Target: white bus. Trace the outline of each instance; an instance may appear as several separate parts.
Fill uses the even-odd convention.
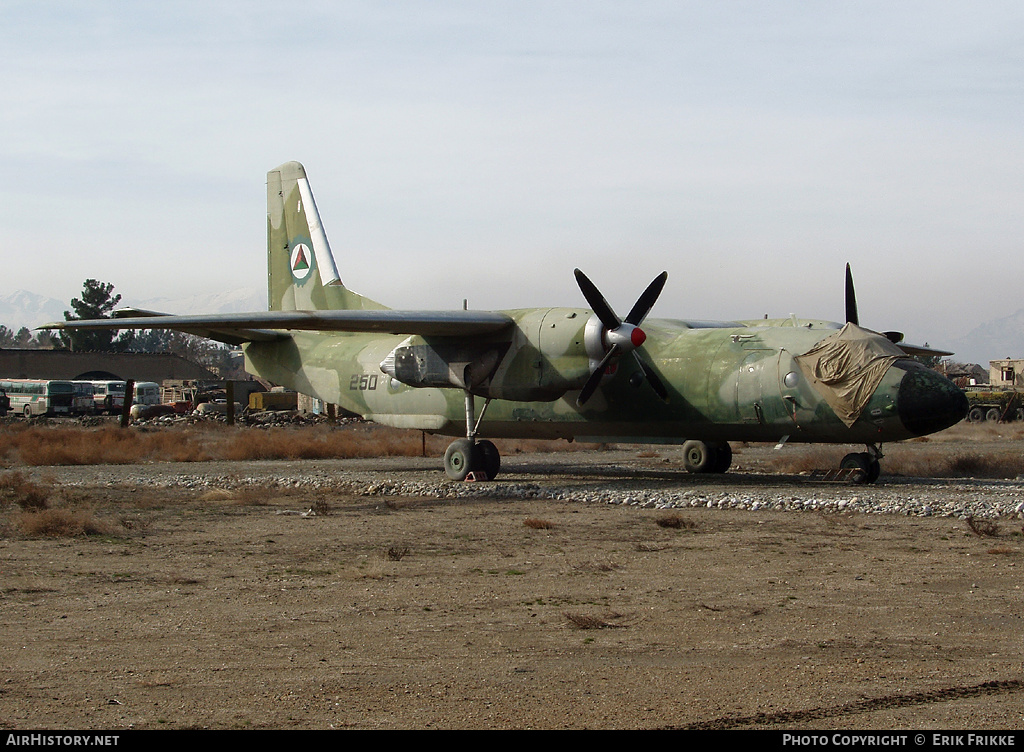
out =
[[[137,382],[134,389],[133,404],[146,405],[156,405],[161,404],[161,386],[155,382]]]
[[[0,390],[5,391],[9,397],[12,411],[27,417],[42,415],[71,415],[74,393],[72,382],[57,380],[43,380],[13,379],[0,381]]]
[[[94,396],[94,387],[91,381],[72,381],[73,391],[72,413],[79,415],[93,415],[96,411]]]
[[[100,413],[115,414],[120,413],[123,407],[126,382],[122,381],[91,381],[94,388],[94,398],[95,410]]]

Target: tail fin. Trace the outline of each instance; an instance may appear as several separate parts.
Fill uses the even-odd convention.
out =
[[[267,178],[268,204],[268,310],[325,310],[380,309],[385,307],[345,288],[339,274],[311,192],[303,166],[297,162],[288,162],[269,172]]]

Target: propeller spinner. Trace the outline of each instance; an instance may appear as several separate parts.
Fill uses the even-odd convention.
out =
[[[577,399],[577,405],[582,406],[590,399],[610,366],[624,354],[632,352],[648,383],[662,399],[667,400],[668,392],[660,378],[635,352],[646,341],[646,335],[639,326],[654,305],[662,290],[667,279],[667,272],[663,272],[654,279],[638,299],[624,320],[619,319],[598,289],[578,267],[574,272],[578,284],[586,300],[602,324],[601,336],[603,344],[609,346],[600,362],[593,368]]]

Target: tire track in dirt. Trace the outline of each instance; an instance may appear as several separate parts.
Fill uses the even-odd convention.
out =
[[[784,725],[895,708],[929,704],[982,696],[1008,694],[1024,690],[1024,680],[988,681],[974,686],[953,687],[925,692],[889,695],[861,700],[840,705],[793,711],[785,711],[773,713],[759,713],[751,716],[725,717],[678,726],[661,727],[665,730],[716,730],[737,729],[752,726]]]

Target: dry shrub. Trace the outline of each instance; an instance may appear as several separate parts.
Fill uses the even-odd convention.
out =
[[[965,522],[972,533],[980,537],[998,537],[1000,534],[1000,527],[993,521],[971,517],[966,517]]]
[[[20,421],[0,429],[0,464],[37,466],[54,465],[123,464],[153,461],[188,462],[214,460],[280,460],[366,458],[389,456],[442,456],[451,437],[425,436],[421,431],[393,429],[372,424],[347,425],[338,427],[317,426],[259,429],[213,423],[177,425],[156,428],[148,426],[124,429],[111,425],[99,427],[42,425]],[[559,440],[508,440],[497,442],[501,453],[569,451],[592,449],[597,445],[569,443]]]
[[[0,455],[8,462],[13,461],[32,466],[53,465],[128,464],[150,459],[181,462],[210,459],[190,434],[177,431],[144,433],[107,426],[97,429],[33,426],[21,430],[5,431],[0,435]]]
[[[810,446],[812,447],[788,447],[784,450],[774,453],[771,465],[776,472],[791,474],[807,473],[824,468],[839,468],[844,452],[833,447]]]
[[[992,453],[964,452],[950,453],[928,449],[900,447],[892,452],[883,460],[886,472],[892,475],[901,475],[906,477],[961,478],[1014,478],[1024,473],[1024,458],[1016,453]]]
[[[339,430],[274,428],[262,431],[239,431],[221,442],[215,451],[218,459],[231,460],[268,460],[272,459],[291,460],[314,459],[357,458],[391,456],[419,456],[422,452],[422,438],[419,432],[396,432],[371,429],[345,429]]]
[[[204,492],[200,495],[199,500],[205,502],[232,501],[236,499],[237,495],[235,492],[227,489],[211,489]]]
[[[275,498],[281,496],[283,492],[263,485],[248,484],[238,487],[235,491],[235,503],[244,506],[261,506],[270,504]]]
[[[52,490],[33,481],[20,471],[12,471],[0,474],[0,498],[14,502],[22,509],[28,511],[45,509]]]
[[[615,571],[621,568],[619,564],[608,562],[593,561],[589,562],[581,562],[574,567],[581,572],[600,573],[606,573]]]
[[[552,522],[538,518],[528,518],[524,520],[524,525],[532,529],[552,529],[556,526]]]
[[[386,558],[390,561],[399,561],[409,554],[410,550],[410,546],[390,546],[386,553]]]
[[[59,508],[22,513],[18,521],[20,528],[24,534],[37,537],[74,537],[86,535],[111,535],[114,531],[110,526],[98,520],[89,512]]]
[[[698,523],[679,514],[671,514],[658,517],[655,521],[657,525],[664,528],[677,529],[685,529],[689,530],[696,529]]]

